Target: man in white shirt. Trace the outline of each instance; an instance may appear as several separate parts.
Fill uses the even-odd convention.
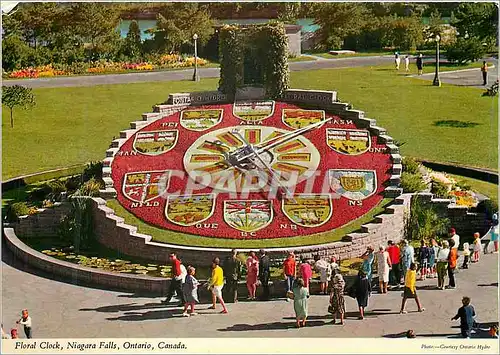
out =
[[[21,319],[16,322],[18,324],[22,324],[24,327],[24,331],[27,338],[30,339],[32,338],[32,325],[31,318],[28,314],[28,310],[27,309],[23,309],[25,310],[22,310],[22,315]]]
[[[450,238],[450,239],[454,241],[454,246],[452,247],[458,249],[460,244],[460,237],[456,232],[455,228],[450,228],[449,232]]]

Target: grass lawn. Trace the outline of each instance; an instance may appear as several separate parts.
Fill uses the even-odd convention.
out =
[[[379,204],[363,216],[342,227],[329,232],[320,233],[313,235],[284,238],[253,240],[247,240],[227,239],[203,237],[181,233],[155,227],[145,223],[126,210],[117,200],[108,200],[106,205],[115,210],[116,215],[125,218],[125,223],[139,227],[137,232],[153,236],[154,241],[175,244],[205,247],[232,248],[253,248],[257,249],[263,247],[269,248],[276,247],[290,247],[326,243],[338,241],[345,235],[359,229],[361,225],[371,222],[375,216],[384,212],[385,208],[393,199],[383,199]]]
[[[342,101],[352,103],[355,108],[365,111],[367,117],[377,119],[379,125],[386,128],[391,136],[404,144],[401,153],[418,158],[497,169],[498,98],[481,97],[482,90],[443,84],[440,88],[432,86],[430,81],[407,77],[402,73],[396,73],[390,66],[347,68],[291,72],[291,88],[336,90]],[[151,105],[166,101],[169,93],[210,90],[216,90],[218,79],[204,79],[200,82],[182,81],[124,84],[87,87],[53,88],[34,89],[38,105],[29,110],[14,109],[14,128],[10,128],[9,110],[4,108],[2,114],[3,143],[2,168],[2,178],[6,179],[21,175],[103,159],[113,137],[117,137],[120,130],[128,129],[130,121],[139,120],[142,113],[151,111]],[[425,72],[433,72],[432,66],[424,66]],[[459,122],[455,125],[442,125],[442,122]]]
[[[327,59],[354,57],[377,56],[394,55],[395,51],[391,50],[392,51],[378,51],[358,52],[351,54],[345,54],[333,55],[328,52],[320,52],[318,53],[310,52],[304,54],[309,54],[321,57]],[[404,53],[406,52],[400,52],[403,57],[407,54],[413,56],[418,55],[420,52],[424,55],[430,55],[435,53],[435,50],[422,50],[420,51]]]
[[[316,58],[306,55],[301,55],[301,56],[289,58],[288,61],[291,62],[311,61],[315,61],[316,59]]]

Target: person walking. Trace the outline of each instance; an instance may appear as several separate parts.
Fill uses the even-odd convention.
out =
[[[488,66],[486,62],[487,61],[483,61],[483,63],[481,67],[482,76],[483,80],[483,85],[486,86],[487,84]]]
[[[427,247],[426,243],[423,239],[421,242],[421,246],[419,251],[420,267],[421,280],[425,280],[427,275],[428,274],[429,274],[428,268],[430,255],[430,249],[431,248]]]
[[[400,314],[405,314],[408,312],[405,310],[407,299],[410,298],[414,298],[416,302],[418,308],[418,312],[422,312],[426,309],[422,307],[416,292],[416,268],[417,268],[415,263],[411,263],[410,267],[405,276],[405,286],[403,294],[403,298],[401,306]]]
[[[435,239],[433,238],[430,243],[429,250],[429,263],[428,267],[429,271],[429,277],[431,278],[435,278],[436,276],[436,256],[439,249],[439,247]]]
[[[499,233],[499,224],[498,219],[493,219],[492,223],[491,238],[491,242],[493,242],[494,249],[494,253],[498,253],[499,249],[498,243]]]
[[[209,289],[211,289],[212,293],[212,306],[208,308],[216,310],[216,302],[218,299],[223,309],[220,313],[227,314],[228,312],[222,294],[222,289],[224,285],[224,281],[223,270],[220,266],[220,259],[216,257],[213,259],[212,266],[212,271],[211,280],[209,285]]]
[[[367,277],[371,285],[372,280],[373,264],[375,256],[373,247],[369,246],[368,246],[366,252],[361,256],[362,260],[363,258],[362,269],[364,273]]]
[[[184,307],[185,302],[182,289],[183,277],[183,271],[181,267],[181,261],[177,257],[176,252],[171,252],[169,258],[171,266],[172,273],[171,274],[171,279],[168,291],[166,298],[162,303],[169,303],[175,292],[180,300],[179,307]]]
[[[377,260],[377,271],[379,279],[379,293],[387,293],[389,277],[389,272],[392,266],[389,254],[385,249],[383,245],[381,245],[378,252],[376,256]]]
[[[283,264],[283,273],[285,278],[286,286],[286,301],[289,302],[290,300],[290,295],[293,291],[293,287],[296,276],[296,263],[294,254],[291,252],[289,252],[288,255]]]
[[[392,240],[388,240],[388,246],[387,251],[389,254],[392,267],[391,268],[389,273],[390,285],[399,287],[401,279],[400,270],[400,249],[396,246]]]
[[[296,316],[297,328],[304,327],[306,326],[306,322],[308,314],[308,305],[309,291],[304,282],[303,278],[298,278],[295,286],[293,289],[294,309]]]
[[[406,274],[411,264],[415,261],[414,258],[414,250],[413,246],[411,246],[407,240],[403,240],[402,244],[401,257],[402,274],[403,280],[406,276]]]
[[[445,288],[445,280],[448,264],[448,259],[450,251],[449,247],[449,243],[447,241],[443,241],[442,246],[439,250],[436,257],[437,263],[438,288],[444,290]]]
[[[459,308],[457,314],[450,320],[456,320],[460,318],[460,322],[461,334],[463,338],[470,338],[471,333],[474,322],[475,311],[473,306],[469,304],[471,300],[466,296],[462,298],[462,307]]]
[[[409,66],[409,61],[410,63],[409,57],[407,54],[404,59],[405,67],[405,72],[409,73],[408,72],[410,71]]]
[[[23,309],[22,312],[21,318],[15,323],[18,324],[22,324],[24,328],[24,332],[27,338],[30,339],[32,338],[32,321],[27,309]]]
[[[398,52],[395,52],[395,64],[396,70],[399,70],[401,60],[400,55]]]
[[[469,268],[470,254],[469,243],[465,242],[464,244],[463,242],[463,249],[462,253],[463,257],[463,262],[461,268],[463,269],[467,269]]]
[[[226,271],[226,287],[227,289],[225,293],[227,296],[226,302],[234,303],[238,303],[238,283],[241,278],[242,268],[242,263],[238,257],[238,253],[236,249],[232,249],[231,254],[225,261],[223,266]]]
[[[299,267],[299,275],[302,279],[304,283],[304,287],[306,287],[309,291],[310,282],[313,274],[311,265],[305,257],[301,257],[301,263]]]
[[[249,296],[248,297],[249,300],[256,300],[256,294],[257,284],[259,269],[259,261],[255,253],[256,252],[251,251],[246,261],[247,275],[246,282]]]
[[[194,277],[195,275],[195,268],[191,266],[188,266],[186,279],[183,285],[183,290],[185,302],[184,310],[182,316],[187,317],[197,315],[195,312],[195,304],[199,303],[198,294],[198,288],[199,284],[198,280]],[[188,312],[188,308],[190,308],[190,315]]]
[[[421,53],[420,53],[416,60],[416,64],[418,71],[418,75],[422,75],[423,73],[423,58]]]
[[[269,299],[269,289],[270,267],[270,260],[269,256],[265,250],[261,248],[260,252],[259,269],[259,279],[263,287],[263,291],[262,300],[264,301],[268,301]]]
[[[315,268],[318,273],[319,273],[320,277],[320,294],[328,294],[327,289],[328,279],[328,275],[331,274],[330,264],[325,260],[319,257],[319,255],[315,255]]]
[[[332,279],[332,286],[330,296],[330,306],[331,312],[333,316],[333,324],[335,324],[337,315],[339,316],[341,325],[344,325],[345,305],[345,300],[343,295],[345,286],[345,281],[340,273],[335,273]]]
[[[477,231],[475,234],[474,232],[473,250],[473,254],[472,263],[474,263],[479,262],[481,250],[481,244],[480,235]]]
[[[365,309],[368,305],[368,300],[370,296],[371,292],[371,284],[363,270],[360,270],[356,279],[354,286],[355,298],[356,298],[360,314],[358,318],[360,320],[364,319],[364,313]]]
[[[458,249],[454,247],[454,241],[450,239],[450,250],[448,260],[448,273],[449,283],[448,288],[453,289],[455,289],[456,286],[455,281],[455,277],[454,275],[457,264],[458,256]]]

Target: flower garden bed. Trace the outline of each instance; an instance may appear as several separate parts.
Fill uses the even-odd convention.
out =
[[[102,61],[86,63],[80,62],[69,65],[61,64],[50,64],[42,66],[25,68],[6,73],[5,77],[11,79],[38,78],[46,78],[59,76],[82,75],[123,73],[151,71],[194,67],[196,58],[183,56],[175,54],[167,54],[147,62],[124,62]],[[197,58],[197,65],[202,67],[208,65],[208,61],[202,58]]]

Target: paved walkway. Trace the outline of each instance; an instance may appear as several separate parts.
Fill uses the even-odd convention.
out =
[[[401,299],[401,291],[392,291],[385,295],[375,294],[371,297],[365,320],[357,320],[357,308],[354,300],[346,296],[347,317],[346,326],[331,325],[331,317],[327,315],[328,296],[310,296],[309,320],[307,328],[295,329],[293,304],[280,300],[265,302],[243,302],[229,305],[230,314],[224,315],[215,311],[207,310],[207,304],[198,306],[200,315],[183,319],[180,308],[163,306],[160,298],[76,286],[36,275],[31,272],[21,271],[22,265],[12,260],[8,253],[4,252],[2,267],[3,296],[2,303],[3,309],[2,322],[7,329],[13,326],[21,309],[28,308],[33,321],[35,338],[148,337],[385,337],[397,337],[400,332],[413,328],[418,337],[456,337],[459,332],[458,321],[451,321],[461,303],[462,296],[469,295],[478,315],[477,322],[484,323],[498,321],[498,254],[485,254],[479,264],[473,264],[469,270],[460,270],[457,276],[457,290],[435,290],[436,279],[418,282],[419,295],[426,310],[423,314],[416,312],[416,304],[410,300],[407,306],[409,313],[405,315],[398,315]],[[484,337],[485,333],[479,330],[474,337]]]
[[[165,81],[192,80],[193,69],[186,70],[177,70],[157,72],[101,75],[66,77],[29,79],[9,80],[4,80],[3,85],[10,86],[18,84],[34,88],[67,87],[90,86],[99,85]],[[384,56],[382,57],[364,57],[344,58],[293,62],[289,63],[290,70],[294,71],[318,69],[353,67],[387,64],[391,62],[393,58]],[[200,78],[215,78],[219,77],[219,68],[199,68],[199,74]]]

